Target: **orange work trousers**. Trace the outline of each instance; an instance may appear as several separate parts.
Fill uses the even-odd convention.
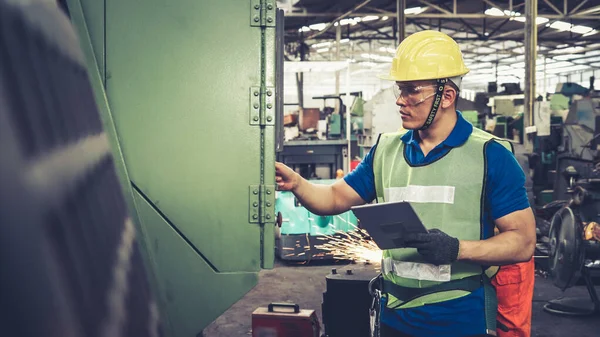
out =
[[[532,304],[535,276],[535,268],[533,257],[530,261],[516,264],[501,266],[496,276],[492,279],[492,283],[496,290],[498,302],[498,314],[497,318],[498,322],[508,328],[508,332],[497,328],[497,337],[530,337],[531,333],[531,326]]]

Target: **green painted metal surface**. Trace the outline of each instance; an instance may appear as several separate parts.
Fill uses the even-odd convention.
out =
[[[256,284],[258,276],[255,272],[232,273],[215,273],[210,266],[198,257],[197,248],[186,242],[142,196],[136,192],[135,197],[141,220],[149,233],[148,240],[150,249],[156,263],[156,274],[163,276],[161,286],[161,292],[166,299],[166,310],[169,314],[170,320],[170,331],[172,336],[196,336],[201,329],[211,323],[215,315],[209,315],[206,311],[218,313],[224,311],[246,293],[250,284]],[[224,247],[224,254],[229,250],[235,250],[232,246]]]
[[[106,124],[111,126],[113,147],[122,156],[121,177],[132,203],[131,207],[142,233],[146,258],[156,279],[155,289],[159,298],[167,336],[194,336],[256,284],[260,268],[272,268],[274,256],[274,205],[266,205],[262,196],[258,223],[250,222],[249,186],[256,185],[267,191],[274,184],[275,135],[274,107],[267,104],[271,98],[266,89],[275,87],[275,26],[250,26],[255,13],[270,15],[266,7],[274,8],[275,2],[230,0],[198,1],[69,0],[69,10],[80,37],[89,67],[95,71],[92,81]],[[250,123],[251,87],[258,87],[263,94],[259,98],[261,117],[257,126]],[[253,7],[257,2],[266,9],[257,12]]]

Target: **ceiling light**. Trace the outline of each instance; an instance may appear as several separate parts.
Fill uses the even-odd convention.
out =
[[[552,23],[551,23],[549,27],[552,28],[563,31],[567,31],[571,29],[571,24],[563,21],[556,21]]]
[[[380,18],[377,16],[366,16],[362,18],[362,22],[365,22],[377,20]]]
[[[574,47],[562,48],[553,50],[548,53],[552,54],[568,54],[581,53],[584,48],[580,46],[576,46]]]
[[[576,25],[572,27],[571,27],[570,31],[576,33],[581,34],[585,34],[591,32],[593,29],[590,27],[580,25]]]
[[[309,28],[313,30],[317,30],[320,31],[324,29],[327,25],[326,23],[317,23],[319,24],[315,24],[309,25]]]
[[[505,15],[503,11],[497,8],[493,7],[488,9],[484,12],[486,15],[495,16],[503,16]]]
[[[411,7],[413,8],[408,8],[404,10],[404,13],[407,14],[419,14],[425,11],[426,9],[426,7]]]

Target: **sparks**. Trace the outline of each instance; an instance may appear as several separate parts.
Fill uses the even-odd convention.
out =
[[[347,232],[341,231],[337,231],[332,235],[328,235],[318,238],[320,240],[327,241],[314,247],[326,251],[328,255],[330,255],[337,259],[348,260],[359,262],[380,263],[382,256],[382,252],[372,239],[368,235],[365,231],[354,226],[355,230]]]

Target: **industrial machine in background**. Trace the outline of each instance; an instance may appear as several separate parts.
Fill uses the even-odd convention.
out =
[[[340,95],[329,95],[313,97],[313,99],[323,99],[323,108],[302,108],[298,112],[286,115],[285,132],[286,136],[282,151],[277,154],[277,160],[289,166],[306,179],[335,179],[337,170],[349,171],[351,157],[359,152],[355,137],[362,130],[363,118],[363,105],[362,92],[355,92],[350,94],[353,98],[349,115]],[[350,118],[350,140],[347,136],[348,118]],[[333,107],[337,105],[339,112]],[[336,103],[331,106],[331,102]]]
[[[589,298],[562,298],[550,301],[543,307],[546,311],[559,314],[576,315],[586,315],[600,312],[600,301],[594,287],[593,276],[600,271],[600,206],[600,160],[576,160],[572,159],[564,161],[567,166],[561,173],[561,178],[567,182],[566,192],[571,196],[567,203],[552,218],[549,235],[549,269],[554,285],[564,291],[583,280],[589,293]]]
[[[261,268],[272,268],[274,262],[275,200],[275,153],[284,143],[278,121],[282,121],[283,15],[275,0],[166,1],[160,0],[132,1],[66,0],[68,12],[78,34],[88,70],[92,74],[91,83],[114,149],[124,155],[119,167],[125,173],[122,182],[130,192],[126,196],[130,204],[149,269],[156,277],[156,297],[165,336],[174,337],[201,336],[202,330],[257,284]]]
[[[331,250],[320,248],[328,242],[331,237],[340,237],[357,230],[357,220],[352,211],[348,211],[338,215],[320,216],[312,213],[302,206],[291,191],[277,191],[275,206],[276,213],[281,214],[281,225],[276,236],[276,251],[277,257],[283,260],[294,261],[329,260],[336,258]],[[325,179],[321,180],[311,180],[312,183],[328,185],[333,184],[335,180]]]
[[[390,132],[397,132],[401,129],[402,123],[392,86],[381,90],[365,103],[363,109],[363,129],[358,135],[359,157],[363,158],[377,142],[379,134]]]

